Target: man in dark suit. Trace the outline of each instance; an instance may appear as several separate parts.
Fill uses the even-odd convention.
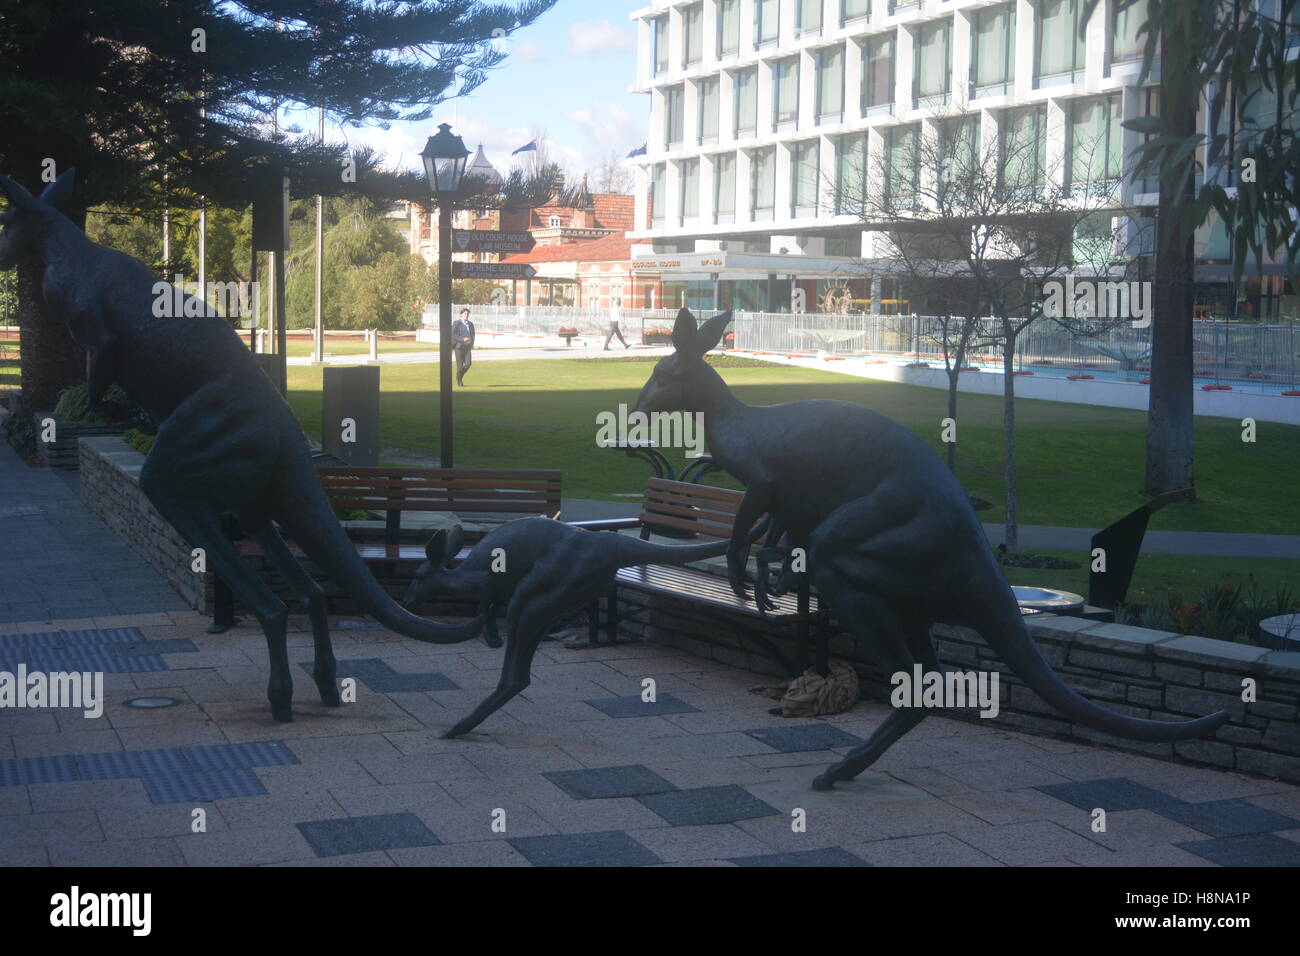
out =
[[[457,369],[457,384],[464,387],[464,374],[470,369],[472,363],[472,351],[475,340],[475,328],[470,318],[470,310],[466,308],[461,310],[459,318],[452,325],[452,342],[456,357]]]

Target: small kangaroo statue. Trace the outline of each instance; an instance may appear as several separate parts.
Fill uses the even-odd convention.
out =
[[[423,642],[445,644],[469,640],[479,632],[480,621],[456,626],[423,620],[403,610],[381,588],[343,532],[317,478],[303,434],[290,409],[229,324],[202,304],[183,311],[201,313],[158,319],[153,310],[159,278],[137,259],[94,243],[55,207],[71,196],[75,171],[68,169],[35,198],[11,178],[0,176],[0,187],[10,204],[0,221],[0,269],[11,269],[20,257],[33,256],[44,266],[43,292],[50,317],[65,324],[87,354],[87,381],[91,406],[100,407],[106,388],[115,382],[161,425],[138,479],[145,496],[191,545],[204,550],[207,562],[250,607],[264,630],[270,657],[268,696],[275,721],[292,720],[292,680],[286,643],[287,607],[241,556],[222,529],[220,516],[233,511],[307,606],[314,638],[314,678],[324,705],[340,705],[323,592],[294,557],[272,522],[278,522],[305,552],[385,627]]]
[[[449,738],[464,735],[530,685],[530,664],[545,632],[560,618],[590,605],[609,590],[619,569],[644,564],[680,564],[720,556],[734,545],[727,541],[691,546],[662,546],[617,533],[589,531],[547,517],[531,517],[508,522],[483,537],[459,566],[450,569],[449,563],[460,550],[462,535],[460,526],[436,532],[426,546],[427,561],[419,566],[404,602],[409,607],[442,595],[478,595],[490,638],[495,637],[497,610],[507,608],[508,641],[501,679],[496,689],[471,713],[443,735]],[[767,520],[740,540],[751,542],[766,531]]]
[[[678,411],[703,413],[707,444],[714,459],[747,487],[734,527],[745,528],[763,513],[785,532],[789,545],[806,548],[807,566],[820,597],[846,632],[874,642],[887,673],[910,672],[918,661],[930,672],[943,672],[929,633],[934,622],[965,626],[978,631],[1016,675],[1058,711],[1090,728],[1145,742],[1180,741],[1209,734],[1229,719],[1227,711],[1184,722],[1161,722],[1122,715],[1084,699],[1065,684],[1044,659],[1029,632],[965,492],[934,452],[914,433],[868,408],[849,402],[814,400],[757,407],[739,402],[703,356],[719,343],[732,314],[726,311],[699,326],[689,311],[681,310],[673,330],[674,353],[659,360],[634,409],[643,413]],[[896,708],[870,738],[813,781],[818,790],[855,777],[926,716],[922,708]],[[743,535],[734,535],[727,559],[733,591],[745,599],[744,567],[748,556]]]

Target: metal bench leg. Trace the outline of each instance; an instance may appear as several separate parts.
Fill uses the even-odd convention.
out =
[[[213,623],[207,632],[211,634],[219,634],[240,623],[234,615],[234,594],[221,576],[217,575],[214,582],[214,596]]]

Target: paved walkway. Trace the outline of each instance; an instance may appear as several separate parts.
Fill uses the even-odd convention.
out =
[[[93,721],[71,711],[0,711],[0,865],[552,865],[575,864],[1114,866],[1297,865],[1300,861],[1300,788],[937,717],[927,720],[857,781],[825,794],[810,790],[811,777],[875,729],[889,708],[870,702],[829,720],[784,719],[767,714],[770,701],[747,692],[764,678],[645,642],[574,652],[550,643],[539,651],[531,687],[464,740],[444,740],[438,735],[497,684],[502,655],[477,642],[452,646],[423,645],[380,630],[334,628],[342,675],[357,678],[357,701],[338,710],[320,707],[304,666],[311,658],[310,634],[296,628],[289,638],[296,679],[295,722],[274,724],[265,698],[266,650],[260,633],[245,627],[214,638],[192,611],[112,619],[62,624],[64,653],[120,663],[109,675],[104,716]],[[127,709],[122,701],[144,694],[175,697],[179,705],[154,712]],[[4,661],[36,642],[0,635]],[[1094,809],[1107,810],[1106,831],[1093,833]],[[206,832],[192,832],[196,807],[206,811]],[[656,701],[641,700],[646,678],[656,681]]]
[[[61,470],[27,467],[7,443],[0,440],[0,622],[74,618],[182,609],[186,606],[165,581],[126,544],[83,506],[78,495],[77,476]]]

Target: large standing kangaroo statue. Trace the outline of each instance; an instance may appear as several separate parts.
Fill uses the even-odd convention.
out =
[[[586,530],[548,518],[536,517],[510,521],[482,537],[459,567],[448,566],[461,547],[461,526],[435,533],[425,548],[428,560],[419,566],[404,602],[409,606],[438,596],[472,594],[479,598],[481,613],[498,644],[495,621],[499,609],[507,608],[508,642],[499,686],[472,712],[443,735],[450,738],[465,734],[530,685],[531,662],[548,627],[565,615],[586,607],[609,591],[619,568],[650,564],[682,564],[723,555],[733,545],[727,541],[691,546],[663,546],[621,534]],[[763,521],[747,535],[741,533],[742,549],[764,533],[769,522]],[[504,559],[504,568],[493,571],[499,557]]]
[[[716,346],[732,316],[729,311],[698,326],[692,315],[683,309],[672,332],[675,352],[659,361],[639,397],[636,410],[701,412],[711,456],[747,487],[734,527],[747,528],[763,513],[787,533],[790,544],[807,548],[808,567],[820,596],[846,632],[872,640],[888,673],[910,672],[918,660],[930,672],[942,672],[929,632],[935,622],[975,628],[1021,680],[1068,718],[1100,731],[1147,742],[1177,741],[1209,734],[1229,718],[1226,712],[1184,722],[1161,722],[1120,715],[1080,697],[1051,669],[1034,643],[964,490],[925,442],[907,429],[873,411],[853,403],[819,400],[755,407],[739,402],[703,356]],[[813,781],[818,790],[857,776],[926,715],[921,707],[895,709],[871,737]],[[744,568],[748,553],[742,538],[733,537],[728,559],[732,590],[745,599]]]
[[[314,677],[324,705],[340,705],[323,592],[296,560],[272,522],[279,522],[299,546],[385,627],[427,643],[456,643],[476,636],[481,622],[455,626],[426,621],[403,610],[383,591],[341,529],[312,466],[305,440],[292,412],[229,324],[217,316],[155,318],[156,276],[138,260],[94,243],[55,207],[70,197],[75,174],[70,168],[35,199],[14,180],[0,176],[10,207],[0,219],[0,269],[12,268],[20,257],[33,256],[43,265],[43,292],[50,317],[67,324],[74,339],[87,350],[87,380],[91,405],[99,407],[108,385],[116,383],[161,425],[139,477],[140,490],[191,545],[204,549],[208,563],[252,609],[265,632],[270,658],[269,698],[275,721],[292,720],[292,680],[286,644],[287,608],[229,542],[219,520],[222,512],[234,512],[308,607],[315,645]]]

